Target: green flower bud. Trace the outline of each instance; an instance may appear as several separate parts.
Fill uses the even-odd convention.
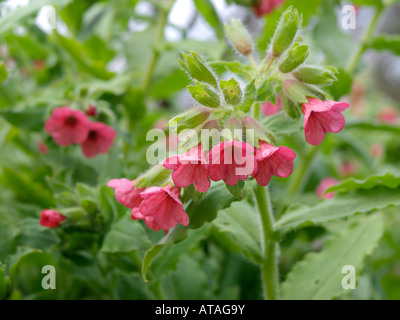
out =
[[[229,25],[225,23],[224,27],[226,34],[230,41],[233,47],[241,54],[246,56],[252,53],[253,49],[253,44],[252,39],[240,20],[235,19],[231,19],[231,24]]]
[[[233,78],[227,81],[223,80],[220,81],[220,86],[222,90],[226,103],[233,105],[236,105],[240,103],[242,99],[242,92],[239,83]]]
[[[197,108],[193,108],[182,113],[178,115],[173,118],[168,122],[167,126],[172,127],[176,127],[176,133],[180,133],[182,130],[194,128],[200,125],[206,121],[210,115],[210,111],[205,108],[199,107]]]
[[[293,76],[297,79],[301,81],[306,83],[319,85],[324,84],[329,84],[337,80],[335,74],[338,72],[336,68],[332,67],[318,66],[302,66],[293,72]]]
[[[193,98],[197,101],[204,106],[208,107],[215,108],[219,107],[220,103],[220,98],[218,94],[213,90],[211,86],[205,83],[196,82],[196,84],[187,86],[188,89]]]
[[[289,99],[298,104],[305,103],[309,102],[308,101],[307,99],[308,93],[307,87],[301,83],[295,80],[291,79],[288,79],[284,81],[283,86],[283,90]]]
[[[296,36],[297,32],[301,25],[301,18],[299,15],[298,11],[291,6],[282,15],[272,40],[272,52],[274,57],[280,56],[283,52],[289,48],[293,41]]]
[[[300,45],[299,43],[295,43],[291,48],[282,55],[279,65],[279,68],[280,72],[284,73],[288,73],[292,71],[302,64],[307,58],[309,54],[308,47],[308,45]]]
[[[179,58],[179,62],[184,71],[186,71],[191,78],[200,82],[204,82],[209,84],[215,88],[218,86],[216,78],[212,70],[203,59],[202,60],[198,53],[191,51],[190,54],[183,53],[184,62]]]
[[[299,119],[301,115],[301,111],[299,105],[284,94],[283,93],[281,97],[282,101],[282,105],[284,110],[291,119],[297,120]]]

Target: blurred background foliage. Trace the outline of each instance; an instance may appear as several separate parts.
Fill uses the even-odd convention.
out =
[[[240,59],[228,45],[223,32],[223,23],[233,17],[241,19],[256,40],[259,59],[263,58],[280,15],[289,5],[293,5],[304,15],[302,37],[310,46],[310,61],[334,65],[340,70],[339,81],[329,88],[334,99],[343,99],[350,102],[345,129],[338,135],[328,135],[313,158],[297,126],[272,115],[264,120],[279,135],[280,143],[297,151],[295,168],[303,178],[297,186],[296,174],[286,184],[284,179],[274,178],[271,183],[274,205],[279,215],[292,203],[313,206],[319,203],[314,190],[324,177],[364,179],[384,171],[399,175],[400,135],[399,117],[400,49],[399,3],[390,4],[381,14],[374,35],[360,45],[361,38],[374,15],[383,6],[379,0],[361,0],[352,3],[359,6],[356,30],[343,30],[340,23],[342,5],[351,3],[332,0],[288,0],[274,11],[259,20],[254,14],[249,1],[173,0],[148,1],[32,0],[31,1],[0,1],[0,284],[0,299],[262,299],[259,269],[254,262],[259,241],[250,237],[251,231],[224,224],[225,215],[247,209],[233,206],[220,212],[216,220],[190,232],[186,241],[163,248],[150,267],[147,282],[140,275],[143,253],[164,236],[130,220],[126,209],[115,201],[113,191],[105,185],[109,179],[123,177],[133,179],[148,168],[145,155],[151,141],[146,141],[146,134],[151,128],[163,126],[170,117],[194,104],[185,90],[188,80],[178,65],[178,59],[182,51],[194,50],[210,61],[232,61]],[[384,208],[383,229],[376,232],[376,240],[366,252],[374,251],[364,262],[364,273],[359,275],[357,290],[341,293],[332,297],[363,299],[400,299],[400,213],[397,207]],[[44,123],[53,108],[66,105],[85,110],[92,104],[98,109],[97,119],[114,127],[119,132],[116,142],[108,154],[87,160],[76,147],[59,148],[43,129]],[[327,238],[343,235],[351,220],[290,230],[282,236],[280,265],[281,280],[285,280],[290,269],[310,252],[321,251]],[[60,230],[50,230],[38,225],[39,214],[43,208],[58,208],[73,215],[75,210],[89,213],[90,218],[76,223],[68,223]],[[57,272],[57,290],[43,290],[41,286],[43,265],[55,265]],[[52,5],[56,10],[56,30],[43,26],[44,5]],[[359,63],[351,64],[361,46],[363,55]],[[39,143],[45,143],[49,149],[46,154],[39,152]],[[383,114],[388,111],[397,116],[387,122]],[[226,74],[226,68],[216,68],[218,74]],[[329,262],[319,267],[329,269]]]

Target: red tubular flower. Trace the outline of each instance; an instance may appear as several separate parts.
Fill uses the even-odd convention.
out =
[[[253,5],[253,8],[255,13],[258,17],[262,17],[262,16],[271,12],[278,6],[284,3],[285,0],[259,0],[259,2],[257,5]]]
[[[172,174],[172,178],[174,183],[177,187],[185,187],[189,185],[193,184],[195,188],[198,192],[207,192],[210,186],[210,181],[208,176],[207,163],[206,159],[200,145],[191,149],[186,153],[173,156],[167,159],[164,163],[164,167],[170,170],[173,170]]]
[[[168,186],[162,187],[151,187],[140,193],[140,195],[143,200],[138,208],[132,209],[132,217],[134,220],[139,219],[143,219],[147,226],[153,230],[158,231],[162,229],[166,231],[170,229],[179,223],[185,226],[189,225],[189,219],[183,208],[183,204],[179,199],[179,188]]]
[[[256,148],[255,154],[258,166],[258,172],[253,176],[260,186],[267,186],[273,174],[274,175],[280,177],[288,177],[292,173],[293,169],[293,161],[296,156],[295,152],[289,148],[284,146],[279,147],[275,147],[265,142],[260,142],[259,147],[260,148]]]
[[[279,111],[282,107],[281,97],[279,95],[277,98],[276,104],[274,104],[270,102],[266,102],[262,105],[261,109],[264,115],[268,116],[273,115],[279,112]]]
[[[95,106],[91,105],[90,104],[88,108],[85,112],[86,115],[95,117],[97,114],[97,110]]]
[[[254,154],[254,148],[250,145],[244,142],[238,141],[224,141],[211,149],[209,153],[209,161],[208,170],[210,178],[214,181],[222,180],[229,185],[236,185],[239,180],[244,180],[250,175],[254,175],[257,171],[257,163]]]
[[[89,127],[89,133],[86,140],[81,143],[82,152],[86,158],[91,158],[101,153],[107,153],[113,144],[114,140],[116,136],[116,131],[111,127],[103,123],[99,122],[92,122]]]
[[[316,193],[319,199],[320,198],[331,199],[334,195],[335,192],[330,192],[326,194],[324,194],[326,190],[332,186],[336,185],[339,181],[335,179],[330,177],[331,178],[326,178],[322,180],[321,181],[316,190]]]
[[[302,104],[302,108],[304,115],[304,129],[306,141],[313,145],[317,145],[322,142],[327,132],[337,133],[342,130],[345,124],[345,119],[341,112],[348,108],[350,104],[343,102],[338,102],[327,100],[328,101],[323,101],[313,98],[309,98],[307,103]]]
[[[378,119],[382,122],[390,124],[392,124],[396,123],[399,118],[399,114],[397,110],[393,108],[387,107],[380,111],[378,115]]]
[[[46,209],[41,212],[39,224],[43,226],[52,228],[57,227],[65,220],[66,220],[66,217],[60,213],[54,210],[48,209]]]
[[[47,120],[45,124],[45,129],[52,137],[58,145],[63,146],[67,146],[75,143],[79,144],[85,141],[88,136],[89,132],[90,121],[86,115],[81,111],[72,109],[68,107],[62,107],[54,109],[52,114]]]
[[[115,190],[115,196],[118,202],[125,206],[125,207],[133,209],[134,208],[139,207],[142,201],[142,199],[139,194],[145,190],[145,188],[136,188],[133,181],[123,178],[121,179],[114,179],[109,181],[107,185]]]

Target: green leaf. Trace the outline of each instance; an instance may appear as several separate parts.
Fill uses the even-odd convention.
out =
[[[232,72],[240,76],[244,79],[248,81],[250,81],[254,76],[254,71],[251,66],[247,65],[245,65],[242,63],[238,61],[213,61],[209,63],[210,65],[217,73],[222,75],[224,73],[228,71]]]
[[[153,260],[161,250],[165,246],[183,241],[187,238],[188,229],[179,223],[178,225],[171,229],[165,237],[161,239],[158,243],[154,244],[149,250],[147,250],[144,256],[142,264],[142,276],[145,281],[147,281],[146,275],[149,268]]]
[[[346,276],[342,272],[342,268],[347,265],[351,265],[359,272],[360,268],[365,256],[371,254],[377,245],[378,241],[382,235],[384,226],[382,214],[379,213],[368,216],[359,216],[358,219],[351,219],[347,224],[347,228],[331,238],[325,244],[321,252],[307,254],[303,260],[296,264],[288,275],[286,280],[282,285],[282,299],[323,300],[335,298],[349,292],[342,287],[342,279]]]
[[[8,284],[9,280],[7,276],[6,275],[4,266],[0,264],[0,299],[2,299],[6,296],[7,292]]]
[[[8,74],[3,61],[0,61],[0,84],[6,80]]]
[[[233,185],[226,184],[226,187],[229,192],[236,198],[238,199],[242,199],[244,198],[246,194],[245,183],[243,180],[239,180],[237,184],[232,186]]]
[[[276,222],[275,226],[276,230],[287,232],[292,229],[315,224],[320,224],[329,221],[336,220],[350,216],[356,213],[361,213],[376,209],[382,209],[392,205],[396,206],[400,205],[400,189],[391,189],[384,187],[377,187],[367,190],[359,190],[351,191],[345,194],[337,194],[334,198],[323,200],[313,207],[305,206],[291,206],[286,213]]]
[[[339,191],[347,191],[361,189],[369,189],[373,188],[377,186],[384,186],[390,188],[396,188],[400,186],[400,177],[396,176],[389,172],[379,175],[372,175],[367,178],[363,180],[359,180],[354,178],[350,178],[345,180],[338,184],[327,189],[326,192]]]
[[[269,129],[278,137],[290,136],[295,134],[299,134],[302,130],[302,124],[298,121],[294,121],[287,117],[281,114],[274,114],[276,115],[269,116],[264,118],[263,125]]]
[[[220,232],[224,232],[228,234],[246,257],[253,261],[257,264],[262,262],[260,231],[260,224],[259,217],[254,208],[250,206],[246,201],[232,203],[229,208],[220,211],[217,218],[212,223],[218,228]]]
[[[382,36],[378,36],[371,41],[370,47],[376,50],[388,50],[397,55],[400,55],[400,36],[396,35],[380,35]]]
[[[252,80],[252,81],[247,84],[244,91],[244,95],[242,103],[237,106],[238,109],[244,112],[249,112],[253,104],[257,97],[257,90],[255,86],[255,79]]]
[[[201,14],[204,18],[210,25],[215,31],[218,38],[223,38],[224,34],[224,33],[220,19],[213,5],[210,0],[194,0],[194,2],[197,8]]]
[[[0,111],[0,116],[4,118],[8,122],[14,126],[26,130],[35,131],[39,131],[43,130],[44,124],[43,116],[45,109],[35,108],[36,109],[14,110],[9,109]]]
[[[159,279],[170,272],[175,269],[180,260],[182,255],[190,253],[193,249],[197,247],[199,242],[206,238],[210,226],[206,225],[201,228],[194,230],[189,230],[187,236],[185,240],[175,244],[166,246],[163,247],[160,253],[154,260],[151,265],[152,279]]]
[[[235,199],[232,195],[226,188],[224,182],[219,182],[212,185],[210,189],[207,193],[203,200],[197,203],[193,202],[190,203],[186,210],[189,216],[190,221],[189,224],[189,228],[195,229],[201,227],[205,223],[213,220],[216,218],[218,211],[223,209],[229,206]]]
[[[101,250],[108,253],[126,252],[130,252],[136,250],[146,250],[152,245],[148,238],[141,224],[137,221],[133,221],[130,216],[127,214],[115,223],[105,237]]]
[[[387,124],[374,123],[368,122],[363,122],[355,120],[349,120],[351,121],[346,121],[346,130],[351,128],[360,129],[368,131],[378,131],[392,133],[396,134],[400,134],[400,127]]]

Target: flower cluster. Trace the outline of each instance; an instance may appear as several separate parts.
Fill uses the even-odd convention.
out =
[[[237,189],[243,188],[247,180],[254,180],[261,186],[267,186],[273,176],[285,178],[292,174],[296,154],[292,149],[278,144],[272,130],[260,121],[257,110],[261,107],[262,112],[267,116],[278,113],[282,109],[286,115],[294,120],[299,120],[302,115],[305,140],[312,145],[320,145],[328,132],[337,133],[343,129],[345,122],[342,112],[349,107],[348,103],[332,101],[322,89],[336,80],[334,68],[308,65],[302,65],[308,56],[308,46],[295,42],[297,33],[301,23],[301,17],[295,9],[290,8],[284,12],[275,33],[265,59],[257,66],[252,56],[254,45],[250,36],[239,20],[232,20],[230,25],[225,25],[227,35],[232,45],[238,53],[249,58],[252,65],[238,72],[243,78],[251,79],[243,89],[236,79],[223,80],[218,78],[214,71],[196,52],[184,53],[180,65],[192,81],[188,88],[190,94],[199,105],[180,114],[169,121],[167,126],[174,129],[172,134],[177,137],[177,152],[173,155],[156,161],[157,165],[133,181],[125,179],[116,179],[109,181],[108,186],[114,189],[117,201],[131,210],[132,220],[142,220],[150,229],[167,231],[179,223],[185,226],[189,225],[189,217],[185,210],[182,202],[189,201],[188,197],[201,198],[197,193],[204,193],[209,191],[212,181],[223,181],[234,196],[238,196]],[[264,11],[267,2],[260,1]],[[317,195],[323,196],[322,186]],[[210,133],[204,136],[204,132]]]
[[[101,122],[91,122],[89,118],[82,111],[73,109],[69,107],[62,107],[54,109],[50,117],[46,120],[45,129],[59,146],[68,146],[74,144],[79,144],[85,157],[91,158],[101,153],[107,153],[113,144],[117,132],[111,127]],[[95,114],[95,110],[92,108],[88,110],[91,115]]]

